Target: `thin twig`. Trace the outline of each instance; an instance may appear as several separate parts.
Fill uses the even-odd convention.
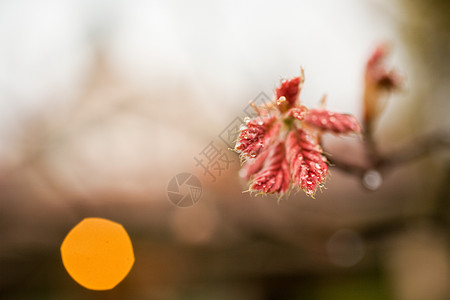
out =
[[[389,154],[379,158],[379,160],[376,165],[380,168],[391,168],[398,165],[404,164],[409,162],[420,158],[424,156],[443,149],[450,147],[450,130],[438,130],[413,142],[412,142]]]
[[[332,166],[345,172],[356,176],[361,177],[368,171],[374,169],[379,171],[386,172],[397,166],[402,165],[443,149],[450,148],[450,130],[442,129],[444,130],[438,130],[432,133],[407,144],[398,149],[387,154],[380,154],[376,149],[376,144],[373,138],[365,139],[366,147],[366,151],[369,151],[366,156],[368,161],[366,166],[358,165],[347,162],[335,157],[327,157]]]

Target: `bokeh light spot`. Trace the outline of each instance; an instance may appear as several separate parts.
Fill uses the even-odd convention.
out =
[[[112,289],[126,277],[134,263],[134,255],[131,241],[126,231],[120,224],[106,219],[98,218],[86,218],[79,223],[68,233],[61,246],[61,255],[64,266],[69,274],[74,280],[87,289],[98,290],[105,290]]]
[[[382,175],[377,171],[375,170],[370,170],[365,173],[364,174],[362,180],[363,186],[367,189],[373,191],[377,190],[381,185],[383,181]]]
[[[365,245],[362,239],[358,233],[352,230],[342,229],[334,233],[329,239],[326,245],[327,254],[329,258],[332,263],[338,266],[345,267],[350,267],[356,264],[364,257],[365,253]]]

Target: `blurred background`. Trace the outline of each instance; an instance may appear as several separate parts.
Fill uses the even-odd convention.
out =
[[[375,175],[375,191],[364,190],[360,179],[333,168],[325,190],[313,199],[300,192],[280,201],[275,197],[254,197],[242,192],[248,185],[240,180],[238,156],[220,139],[236,117],[241,117],[249,102],[262,92],[270,96],[281,79],[298,75],[302,65],[307,78],[300,99],[309,107],[317,106],[324,92],[328,95],[327,106],[334,111],[351,113],[361,118],[364,67],[370,53],[382,41],[393,47],[388,63],[405,77],[405,88],[392,96],[376,128],[375,136],[382,151],[389,151],[440,128],[449,128],[450,63],[450,3],[445,0],[417,1],[396,0],[226,1],[131,1],[19,0],[0,2],[0,299],[347,299],[450,300],[450,232],[449,150],[439,151],[394,169],[381,179]],[[104,217],[123,224],[133,241],[136,261],[128,277],[112,291],[100,292],[86,290],[71,279],[62,265],[59,248],[67,232],[85,217]],[[167,199],[167,185],[171,178],[182,171],[197,175],[204,191],[196,205],[178,208]],[[326,136],[325,146],[334,156],[357,161],[364,160],[359,137],[341,138]],[[195,161],[211,142],[232,161],[214,180]]]

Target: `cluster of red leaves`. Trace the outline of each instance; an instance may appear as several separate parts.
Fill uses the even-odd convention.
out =
[[[276,91],[276,101],[271,105],[256,109],[258,116],[252,119],[248,119],[241,129],[235,149],[245,161],[241,173],[244,178],[251,180],[250,190],[268,194],[276,193],[283,194],[290,190],[291,184],[305,191],[307,195],[314,196],[318,186],[322,187],[328,174],[327,160],[319,143],[320,135],[324,132],[330,132],[336,134],[359,133],[361,129],[355,117],[350,115],[331,112],[323,108],[309,110],[300,104],[299,96],[304,79],[303,70],[300,76],[292,79],[283,81]]]

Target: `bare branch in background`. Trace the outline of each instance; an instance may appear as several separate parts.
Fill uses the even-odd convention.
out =
[[[381,174],[389,171],[393,168],[420,158],[433,152],[450,147],[450,129],[441,129],[412,141],[405,145],[389,153],[379,153],[377,142],[374,137],[373,132],[375,122],[386,106],[386,100],[390,93],[399,89],[403,79],[393,70],[387,70],[383,64],[383,62],[388,53],[388,49],[386,45],[381,45],[375,51],[367,62],[365,74],[365,80],[363,122],[363,136],[365,147],[366,164],[363,166],[344,161],[334,156],[327,158],[333,166],[345,172],[361,178],[364,187],[374,191],[378,186],[374,188],[364,183],[364,177],[370,172],[377,172],[381,177]]]

